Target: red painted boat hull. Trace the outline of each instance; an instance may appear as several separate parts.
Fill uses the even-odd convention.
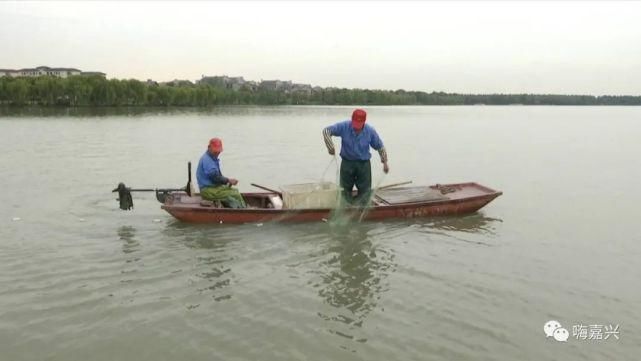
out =
[[[337,216],[351,218],[357,220],[380,220],[468,214],[478,211],[503,193],[475,183],[444,184],[440,187],[449,187],[453,192],[442,195],[447,199],[430,201],[394,204],[380,204],[365,208],[348,208],[339,210],[327,209],[287,209],[253,208],[238,209],[209,207],[201,205],[199,196],[190,197],[180,191],[169,196],[161,207],[178,220],[189,223],[227,223],[300,222],[312,222],[325,221]],[[274,193],[244,193],[245,197],[266,197]],[[429,187],[437,189],[438,185]]]

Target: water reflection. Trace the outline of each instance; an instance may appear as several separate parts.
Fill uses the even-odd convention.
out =
[[[136,232],[136,228],[129,226],[122,226],[118,228],[117,233],[121,241],[123,241],[122,248],[123,253],[128,254],[138,251],[140,247],[139,241],[135,238]]]
[[[419,223],[417,222],[415,226],[419,232],[430,235],[444,236],[448,239],[460,242],[488,246],[494,246],[493,241],[498,238],[496,229],[502,224],[503,220],[499,218],[486,217],[481,213],[477,213],[466,216],[439,217],[425,220]]]
[[[0,106],[0,117],[88,117],[129,116],[168,116],[185,114],[194,115],[242,116],[263,117],[267,114],[277,115],[284,114],[291,114],[292,110],[288,107],[268,107],[228,105],[229,106],[201,107],[155,107],[153,106],[117,107],[16,107]],[[326,109],[319,108],[319,110],[326,112]],[[308,110],[314,111],[316,108],[309,108]]]
[[[329,331],[337,335],[360,342],[366,342],[367,338],[357,334],[368,316],[376,307],[383,293],[389,288],[386,280],[390,273],[395,271],[394,253],[381,245],[372,243],[370,235],[378,227],[373,224],[353,224],[347,227],[332,227],[330,244],[326,258],[320,265],[321,282],[315,286],[320,288],[317,293],[334,309],[327,309],[318,313],[323,320],[334,322],[330,327]]]
[[[233,279],[233,274],[229,264],[236,258],[231,255],[230,249],[240,238],[233,229],[220,227],[210,227],[179,224],[172,224],[164,231],[174,238],[179,238],[181,243],[187,247],[198,251],[195,257],[196,262],[194,266],[196,270],[195,279],[191,282],[196,288],[198,294],[211,293],[211,296],[216,302],[232,299],[230,286]]]
[[[161,116],[187,113],[191,113],[201,108],[192,108],[186,107],[184,108],[150,107],[60,107],[0,107],[0,116],[29,117],[93,117],[124,116],[155,115]]]
[[[141,259],[139,256],[140,244],[136,237],[136,228],[131,226],[122,226],[117,229],[117,234],[121,242],[122,240],[122,252],[126,255],[125,260],[125,264],[120,272],[123,278],[120,279],[120,283],[129,283],[134,281],[136,277],[135,276],[139,270],[140,264],[137,262]]]
[[[467,216],[440,217],[431,219],[424,224],[429,226],[429,227],[446,231],[454,231],[472,233],[495,234],[495,227],[504,221],[499,218],[486,217],[481,213],[475,213]]]

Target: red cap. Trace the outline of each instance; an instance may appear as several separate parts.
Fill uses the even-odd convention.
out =
[[[223,148],[222,140],[219,138],[211,138],[209,142],[209,147],[212,152],[218,152],[218,153],[222,152]]]
[[[359,130],[363,128],[366,120],[366,112],[361,109],[357,109],[353,111],[352,118],[352,127],[355,129]]]

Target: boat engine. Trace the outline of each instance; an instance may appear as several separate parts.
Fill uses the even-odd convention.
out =
[[[116,188],[111,192],[118,192],[118,198],[120,209],[125,210],[129,210],[133,209],[133,200],[130,189],[126,187],[124,182],[119,183],[117,188]]]
[[[111,191],[114,192],[118,192],[118,198],[120,209],[125,210],[130,210],[134,208],[131,192],[155,192],[156,198],[159,202],[164,204],[171,195],[172,192],[184,192],[191,197],[192,193],[191,162],[188,162],[188,180],[187,185],[183,188],[155,188],[135,189],[129,188],[121,181],[116,188]]]

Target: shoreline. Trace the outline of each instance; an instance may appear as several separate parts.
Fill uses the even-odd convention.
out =
[[[74,107],[52,106],[12,106],[0,105],[0,119],[11,117],[84,117],[121,116],[138,116],[155,114],[163,115],[195,113],[212,114],[234,109],[245,109],[249,111],[263,109],[311,108],[342,109],[351,109],[355,107],[376,108],[407,108],[425,108],[429,107],[438,108],[475,108],[481,113],[483,108],[489,109],[504,108],[521,108],[525,107],[536,108],[545,108],[549,107],[562,108],[633,108],[639,106],[629,105],[550,105],[546,104],[540,105],[489,105],[485,106],[463,105],[363,105],[356,104],[352,105],[219,105],[202,107],[194,106],[82,106]]]
[[[515,94],[469,94],[419,91],[368,89],[328,88],[315,87],[310,89],[266,89],[248,87],[230,88],[225,86],[208,84],[159,84],[155,82],[143,82],[136,80],[106,79],[100,76],[72,76],[65,78],[45,77],[20,77],[14,78],[0,77],[0,107],[42,107],[57,109],[96,107],[116,108],[153,107],[178,107],[257,106],[428,106],[538,106],[543,105],[566,106],[641,106],[641,96],[621,95],[582,95],[536,94],[519,93]]]

